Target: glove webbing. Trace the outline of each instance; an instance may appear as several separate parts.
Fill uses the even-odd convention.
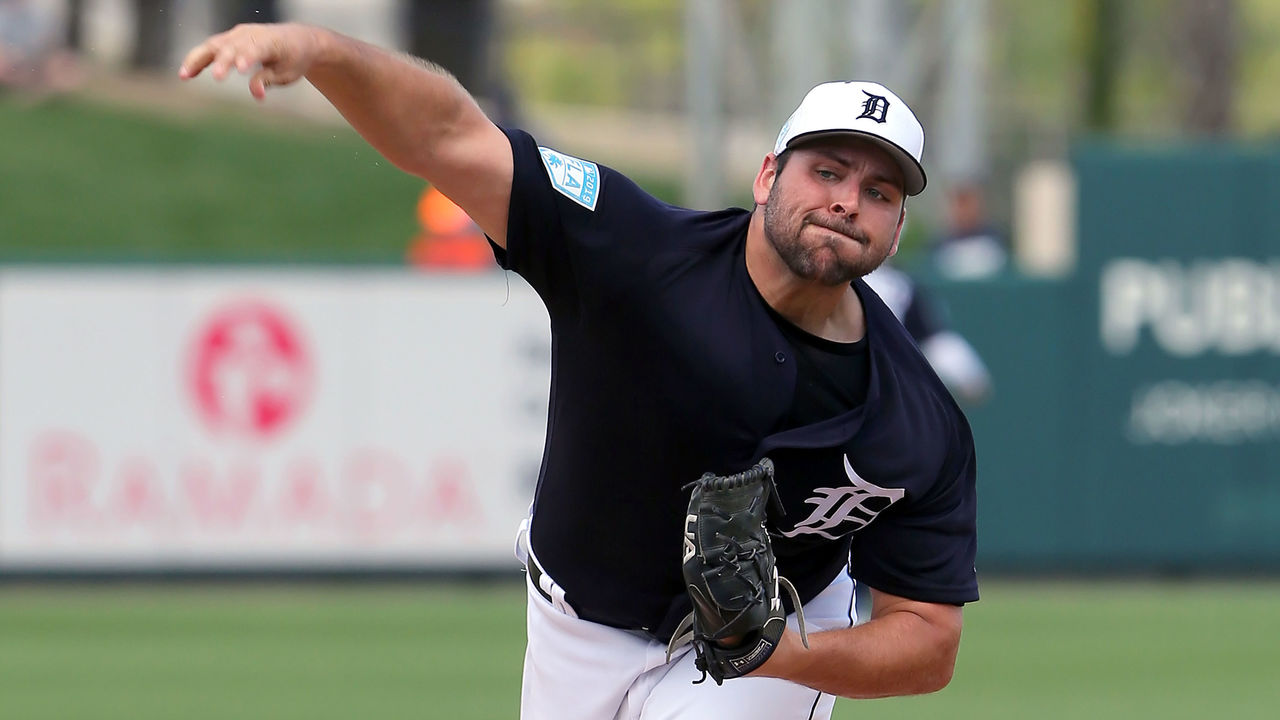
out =
[[[700,479],[684,485],[681,489],[687,491],[700,484],[707,490],[724,490],[735,489],[761,480],[766,485],[765,500],[778,515],[785,515],[785,510],[778,495],[773,473],[773,463],[769,459],[764,458],[754,466],[742,472],[727,476],[719,476],[712,473],[705,473]]]

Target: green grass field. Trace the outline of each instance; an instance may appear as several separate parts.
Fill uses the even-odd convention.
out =
[[[523,643],[523,591],[515,582],[490,585],[296,586],[183,585],[104,587],[0,587],[0,718],[29,720],[203,718],[215,719],[516,718]],[[927,697],[838,702],[836,716],[843,719],[944,717],[950,720],[1014,718],[1275,718],[1280,699],[1276,678],[1280,665],[1280,584],[992,583],[985,585],[983,601],[968,609],[961,659],[951,687]]]

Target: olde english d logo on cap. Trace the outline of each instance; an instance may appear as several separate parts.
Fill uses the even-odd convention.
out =
[[[864,90],[863,93],[868,98],[864,101],[862,112],[857,119],[867,118],[873,120],[878,123],[886,123],[886,114],[889,107],[889,102],[885,97],[871,94]]]

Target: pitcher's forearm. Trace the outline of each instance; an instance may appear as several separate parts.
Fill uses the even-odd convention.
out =
[[[809,637],[810,649],[799,648],[799,639],[788,634],[774,657],[762,667],[761,675],[784,678],[837,696],[864,699],[928,693],[937,691],[949,683],[954,668],[958,638],[954,641],[917,625],[919,621],[904,617],[894,617],[853,628],[815,633]]]
[[[912,601],[872,589],[874,608],[869,622],[853,627],[809,635],[809,649],[802,648],[798,636],[788,629],[770,659],[754,674],[787,679],[835,695],[852,698],[873,698],[934,692],[948,685],[954,671],[963,623],[963,612],[960,606]]]
[[[389,160],[406,171],[435,182],[451,173],[459,163],[466,165],[465,146],[472,135],[484,133],[492,124],[475,101],[450,73],[436,65],[404,54],[383,49],[329,30],[312,28],[317,35],[318,54],[306,77],[368,142]]]

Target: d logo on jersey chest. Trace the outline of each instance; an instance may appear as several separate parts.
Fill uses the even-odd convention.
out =
[[[861,478],[852,467],[846,454],[844,458],[844,468],[851,485],[833,488],[821,487],[814,489],[815,495],[804,502],[815,507],[810,515],[790,530],[780,532],[782,536],[793,537],[805,534],[814,534],[830,539],[835,539],[840,535],[861,529],[871,522],[882,512],[905,495],[905,490],[900,488],[882,488]]]

